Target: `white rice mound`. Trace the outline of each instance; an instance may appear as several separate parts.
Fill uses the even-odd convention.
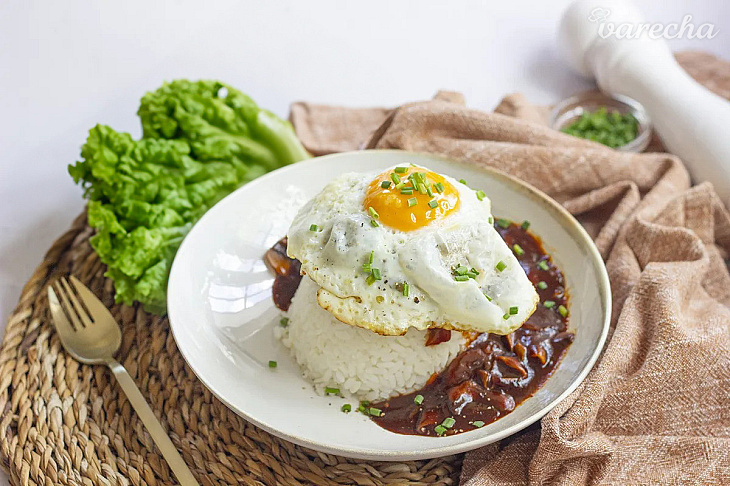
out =
[[[339,388],[341,393],[353,396],[361,400],[373,400],[384,399],[421,388],[433,374],[442,370],[467,345],[464,336],[458,332],[452,332],[450,341],[432,346],[425,346],[426,332],[411,328],[404,336],[382,336],[368,330],[342,323],[318,305],[316,301],[317,284],[305,276],[301,282],[288,311],[289,322],[286,328],[277,326],[275,332],[277,336],[290,351],[300,367],[304,376],[312,382],[319,393],[324,393],[325,386]]]

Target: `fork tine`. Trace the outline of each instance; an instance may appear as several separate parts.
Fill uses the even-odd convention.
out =
[[[71,274],[70,280],[81,300],[88,310],[94,323],[104,319],[113,319],[113,317],[108,309],[98,297],[85,285]]]
[[[60,280],[63,287],[67,295],[71,301],[73,305],[77,315],[85,328],[93,324],[93,321],[87,312],[85,308],[81,305],[66,278],[61,278]]]
[[[73,307],[68,298],[64,289],[57,280],[54,284],[54,289],[58,297],[60,297],[61,307],[66,314],[70,319],[73,325],[73,329],[77,331],[82,329],[82,325]]]
[[[50,284],[47,289],[49,304],[53,321],[60,334],[68,333],[72,333],[75,331],[62,308],[62,306],[56,293],[52,286]]]

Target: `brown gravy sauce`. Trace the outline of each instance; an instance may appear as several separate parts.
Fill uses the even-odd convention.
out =
[[[434,436],[455,434],[481,427],[509,414],[515,407],[535,393],[555,370],[574,338],[574,334],[567,331],[569,316],[563,316],[559,311],[560,305],[569,308],[563,273],[552,263],[539,238],[518,224],[497,220],[495,227],[510,248],[517,244],[524,251],[517,258],[539,294],[540,300],[534,313],[520,328],[508,335],[480,334],[442,371],[433,375],[422,389],[386,400],[370,403],[361,408],[367,410],[376,409],[380,411],[380,416],[371,415],[372,420],[385,429],[402,434]],[[265,260],[270,269],[276,276],[273,288],[274,303],[280,309],[287,310],[301,279],[299,262],[286,256],[286,237],[266,253]],[[430,328],[425,345],[434,345],[450,339],[450,331]],[[554,302],[553,307],[546,307],[545,302]]]

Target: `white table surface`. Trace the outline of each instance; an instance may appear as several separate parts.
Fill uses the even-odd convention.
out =
[[[470,107],[491,110],[505,94],[519,90],[538,103],[552,103],[591,85],[568,70],[557,54],[554,39],[558,19],[568,1],[515,0],[507,2],[454,1],[450,2],[375,0],[357,3],[337,0],[261,2],[257,1],[129,1],[121,2],[6,0],[0,6],[0,217],[0,327],[14,307],[22,287],[55,238],[60,235],[83,208],[81,193],[67,174],[67,165],[76,161],[89,128],[100,122],[139,137],[140,129],[136,111],[140,97],[165,81],[181,77],[222,79],[252,96],[259,104],[285,117],[291,101],[302,100],[357,106],[392,106],[406,101],[430,98],[439,88],[464,92]],[[719,33],[713,40],[672,40],[672,48],[707,50],[730,60],[730,2],[645,0],[638,2],[649,21],[680,22],[684,14],[692,14],[695,23],[713,22]]]

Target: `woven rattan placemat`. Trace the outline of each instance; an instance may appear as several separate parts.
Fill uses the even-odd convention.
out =
[[[457,483],[461,459],[458,455],[434,460],[395,463],[359,461],[317,452],[283,441],[246,422],[216,399],[195,376],[178,351],[166,319],[146,313],[139,308],[113,305],[113,283],[103,276],[105,269],[88,243],[91,232],[82,213],[67,232],[55,242],[23,290],[18,306],[9,319],[0,354],[0,458],[14,485],[164,485],[177,483],[107,367],[82,365],[65,353],[50,321],[45,288],[58,275],[70,273],[85,282],[109,308],[122,327],[123,341],[118,357],[135,380],[201,485],[348,484],[370,485],[413,484],[443,485]]]

